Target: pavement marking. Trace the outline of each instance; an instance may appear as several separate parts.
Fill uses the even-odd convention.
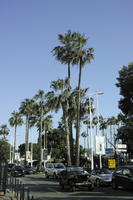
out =
[[[52,188],[48,188],[48,190],[54,192],[59,193],[61,193],[56,190]]]

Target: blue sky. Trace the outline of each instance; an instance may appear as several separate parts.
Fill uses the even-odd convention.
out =
[[[102,96],[99,97],[99,110],[101,115],[106,118],[117,115],[120,111],[118,110],[119,90],[115,85],[117,81],[118,72],[122,67],[133,61],[133,1],[131,0],[47,0],[11,0],[0,0],[0,76],[0,91],[1,95],[0,102],[0,124],[8,124],[8,120],[14,110],[17,111],[22,101],[26,98],[32,98],[40,88],[46,92],[50,90],[50,85],[51,81],[66,77],[67,73],[67,66],[64,66],[57,61],[52,55],[51,51],[55,46],[59,45],[57,35],[66,33],[68,29],[85,34],[88,39],[88,47],[93,47],[95,51],[94,54],[94,61],[90,64],[85,66],[83,70],[82,83],[83,88],[88,87],[90,88],[89,93],[93,93],[97,90],[104,92]],[[78,71],[78,67],[72,67],[72,82],[74,88],[77,83]],[[59,117],[57,114],[54,119],[55,125],[58,120],[59,122]],[[18,143],[22,141],[20,135]],[[21,127],[19,133],[23,132]]]

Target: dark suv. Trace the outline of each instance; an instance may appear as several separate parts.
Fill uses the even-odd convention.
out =
[[[112,187],[113,189],[117,189],[119,186],[123,187],[127,189],[132,189],[133,187],[133,165],[128,165],[126,166],[122,166],[115,169],[112,176]]]
[[[59,183],[62,189],[64,189],[65,186],[69,186],[70,190],[74,192],[77,189],[75,188],[84,187],[88,187],[89,190],[92,190],[93,189],[93,185],[89,177],[89,176],[88,172],[84,171],[85,170],[81,167],[67,167],[66,170],[61,171],[59,174]]]
[[[14,166],[11,171],[11,175],[15,177],[24,176],[25,172],[24,168],[20,166]]]

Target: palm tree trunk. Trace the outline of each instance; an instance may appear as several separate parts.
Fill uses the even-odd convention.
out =
[[[63,108],[64,122],[66,132],[66,136],[67,150],[67,158],[68,166],[71,166],[71,162],[70,147],[70,134],[69,130],[68,115],[68,103],[67,101],[67,106],[65,105],[63,105]]]
[[[74,143],[73,138],[73,123],[70,117],[69,118],[69,123],[68,121],[69,125],[69,127],[70,139],[69,137],[70,141],[70,151],[72,166],[74,163],[74,145],[73,141]]]
[[[29,142],[28,144],[29,140],[29,118],[30,117],[26,116],[26,127],[25,140],[25,163],[26,161],[25,165],[27,162],[27,153],[29,150]]]
[[[43,110],[41,110],[41,114],[40,123],[39,138],[39,145],[40,150],[39,153],[40,151],[39,155],[40,153],[39,158],[39,171],[42,167],[42,120],[43,114]]]
[[[82,64],[81,58],[80,60],[79,74],[78,87],[78,91],[77,106],[77,122],[76,137],[76,166],[79,166],[80,162],[79,160],[80,154],[80,91],[81,77],[82,67],[81,62]]]
[[[68,78],[70,82],[70,63],[68,63]]]
[[[16,147],[16,130],[17,126],[15,125],[14,138],[14,142],[13,155],[13,161],[15,161],[15,157]]]

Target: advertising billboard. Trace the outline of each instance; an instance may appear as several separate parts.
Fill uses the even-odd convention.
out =
[[[105,153],[105,137],[103,136],[95,136],[95,142],[96,146],[95,144],[96,148],[96,154],[99,155],[104,155]]]

